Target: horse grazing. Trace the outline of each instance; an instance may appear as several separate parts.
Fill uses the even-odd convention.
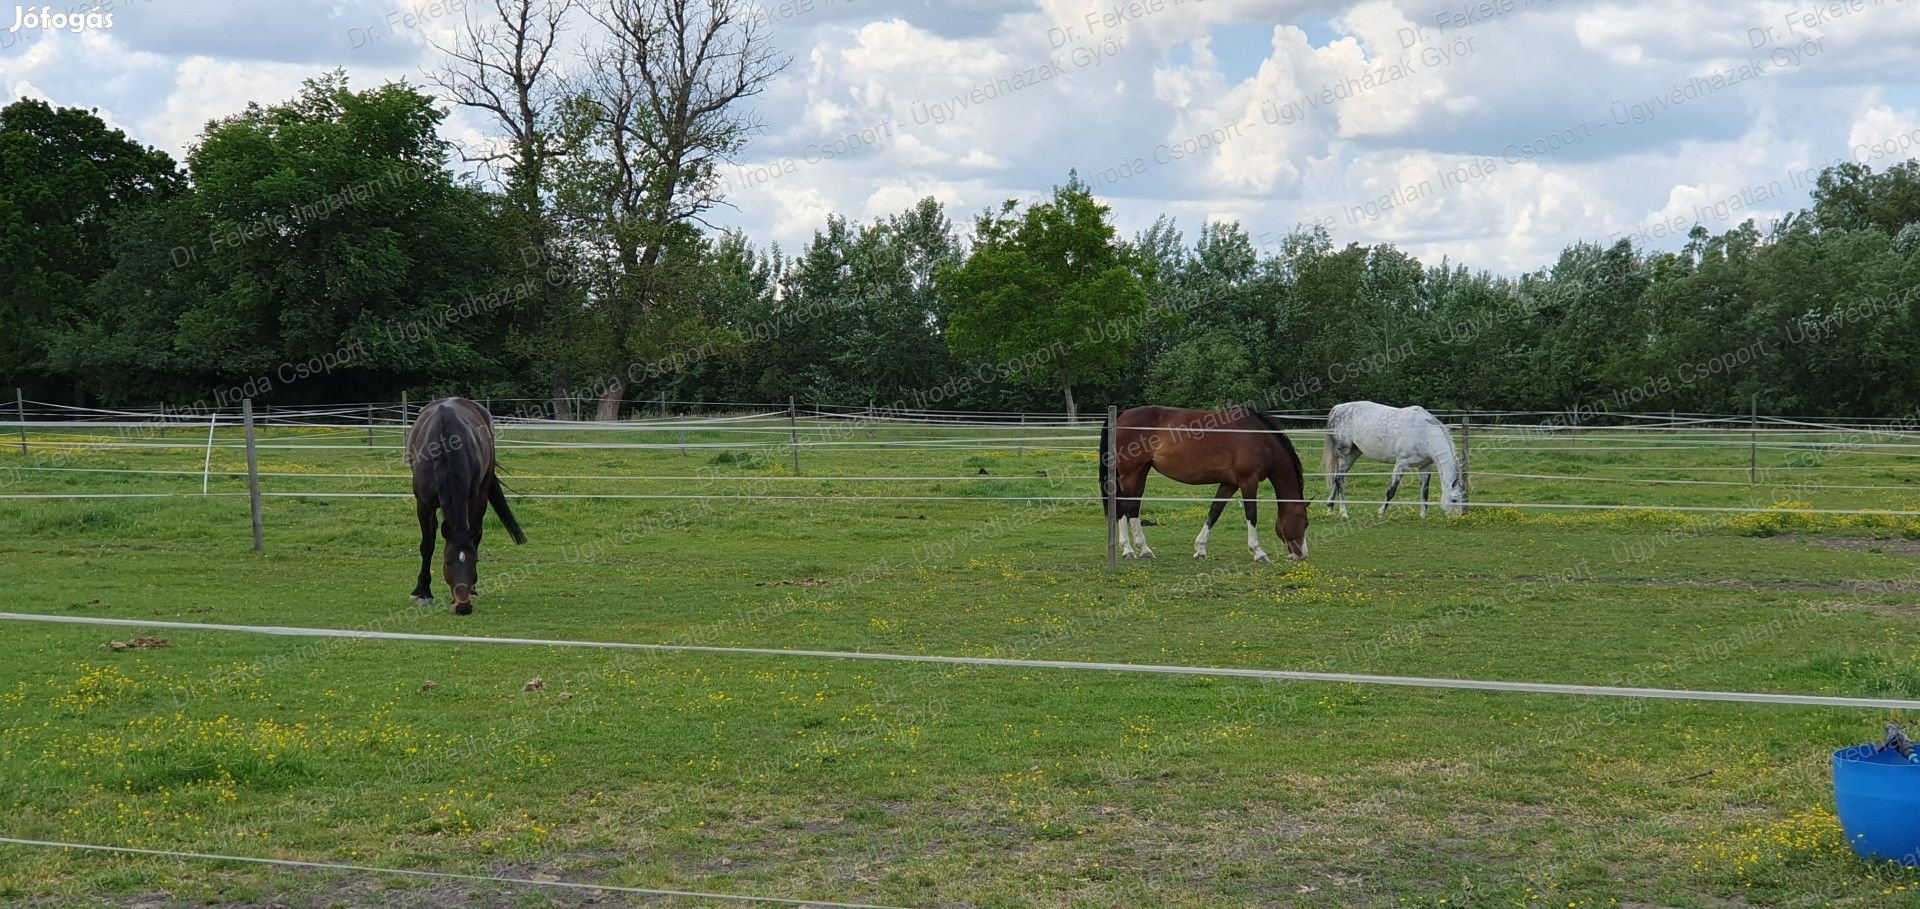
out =
[[[422,536],[420,547],[421,567],[412,597],[417,606],[432,604],[430,561],[433,554],[436,509],[445,516],[439,528],[446,541],[442,573],[454,596],[452,611],[458,615],[470,615],[477,581],[477,554],[487,507],[490,502],[517,545],[527,540],[510,509],[496,474],[495,441],[490,414],[479,404],[453,396],[425,405],[407,435],[406,456],[412,475],[417,514]]]
[[[1324,466],[1330,478],[1329,511],[1333,511],[1337,500],[1340,515],[1346,518],[1345,476],[1359,456],[1395,464],[1390,483],[1378,513],[1383,516],[1406,470],[1421,470],[1421,516],[1427,516],[1429,487],[1434,469],[1441,474],[1443,489],[1441,508],[1451,516],[1465,513],[1466,494],[1458,468],[1458,462],[1447,426],[1419,405],[1398,408],[1367,401],[1340,403],[1329,414],[1325,433]]]
[[[1119,486],[1116,507],[1124,556],[1144,558],[1151,558],[1140,520],[1142,498],[1150,467],[1181,484],[1219,484],[1205,525],[1195,539],[1195,558],[1206,558],[1209,533],[1236,490],[1242,495],[1247,524],[1248,547],[1256,562],[1270,561],[1257,536],[1257,498],[1261,481],[1273,482],[1279,510],[1275,530],[1286,546],[1288,557],[1295,561],[1307,558],[1307,512],[1301,463],[1289,439],[1270,418],[1250,408],[1206,411],[1145,405],[1119,413],[1112,440],[1103,426],[1101,438],[1103,496],[1110,502],[1116,494],[1104,468],[1111,458]]]

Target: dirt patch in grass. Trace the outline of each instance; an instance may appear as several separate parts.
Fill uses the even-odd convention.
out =
[[[164,648],[172,646],[167,639],[142,635],[134,637],[126,641],[114,640],[101,644],[98,649],[113,651],[154,649]]]
[[[1768,538],[1777,541],[1806,544],[1838,551],[1882,553],[1914,557],[1920,557],[1920,540],[1862,538],[1795,534],[1788,534]]]
[[[1441,576],[1419,574],[1384,573],[1368,576],[1372,580],[1436,580],[1534,583],[1555,585],[1572,584],[1656,588],[1696,588],[1783,592],[1871,593],[1899,593],[1920,591],[1920,581],[1868,580],[1829,582],[1771,581],[1720,579],[1619,577],[1583,577],[1570,580],[1563,576],[1451,573]]]

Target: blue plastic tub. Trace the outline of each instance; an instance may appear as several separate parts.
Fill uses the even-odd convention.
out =
[[[1841,749],[1833,754],[1833,778],[1836,809],[1843,832],[1856,853],[1866,859],[1895,861],[1909,867],[1920,867],[1920,765],[1910,763],[1892,750],[1870,744]]]

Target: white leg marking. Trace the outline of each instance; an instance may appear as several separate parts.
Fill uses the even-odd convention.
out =
[[[1256,562],[1270,562],[1269,558],[1261,546],[1258,537],[1257,526],[1251,521],[1247,521],[1248,535],[1248,547]]]
[[[1135,516],[1129,519],[1129,525],[1133,536],[1137,544],[1140,558],[1152,558],[1153,554],[1146,541],[1140,517]]]
[[[1194,545],[1195,549],[1194,556],[1197,559],[1207,557],[1207,543],[1210,535],[1211,525],[1204,524],[1195,539]]]

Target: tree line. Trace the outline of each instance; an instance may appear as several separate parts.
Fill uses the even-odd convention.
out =
[[[1115,402],[1312,409],[1359,398],[1440,408],[1552,411],[1584,423],[1608,412],[1703,411],[1862,416],[1914,414],[1920,398],[1920,160],[1883,171],[1848,162],[1822,171],[1808,207],[1763,229],[1751,221],[1716,235],[1696,225],[1676,253],[1580,242],[1526,275],[1498,275],[1454,262],[1423,263],[1390,244],[1337,244],[1324,226],[1304,225],[1263,246],[1238,223],[1206,223],[1189,234],[1167,217],[1129,238],[1118,234],[1109,208],[1073,173],[1044,198],[980,211],[962,230],[935,199],[866,223],[832,215],[795,254],[705,225],[724,198],[723,170],[757,130],[749,102],[783,66],[746,6],[726,0],[610,0],[583,9],[563,0],[501,0],[497,20],[470,20],[427,89],[400,82],[356,90],[341,71],[315,76],[294,99],[257,104],[209,123],[182,163],[107,126],[93,112],[24,99],[0,110],[0,260],[11,266],[0,290],[0,377],[38,399],[112,405],[229,406],[243,396],[283,404],[397,399],[402,393],[540,400],[527,414],[611,418],[654,399],[1061,411]],[[487,115],[497,134],[482,148],[458,148],[440,134],[449,101]],[[554,49],[568,22],[587,22],[596,51],[564,73]]]

